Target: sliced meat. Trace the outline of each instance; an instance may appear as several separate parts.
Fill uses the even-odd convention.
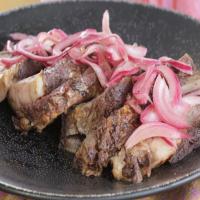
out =
[[[77,151],[75,155],[75,162],[77,166],[81,169],[82,173],[87,176],[99,176],[101,173],[103,168],[107,166],[110,161],[110,158],[116,154],[122,147],[128,138],[137,126],[138,124],[138,116],[127,104],[121,108],[115,111],[108,117],[104,117],[99,125],[97,129],[90,132],[86,135],[86,139],[83,142],[80,147]]]
[[[199,128],[192,128],[189,132],[191,138],[187,140],[176,140],[177,148],[170,146],[163,140],[159,138],[154,138],[148,139],[139,144],[135,146],[131,149],[126,151],[124,148],[115,156],[111,159],[113,166],[113,174],[116,179],[121,180],[132,181],[137,183],[142,181],[144,176],[150,176],[152,169],[158,167],[168,161],[173,164],[181,160],[192,152],[192,151],[200,146],[200,132]]]
[[[80,146],[83,140],[84,136],[78,135],[72,135],[74,136],[69,136],[66,140],[62,141],[65,143],[61,145],[67,147],[67,151],[71,153],[75,154],[77,150]]]
[[[127,94],[130,92],[131,88],[131,79],[129,78],[124,78],[120,83],[112,87],[108,88],[100,95],[91,101],[90,102],[79,105],[73,110],[66,115],[63,115],[62,120],[62,136],[61,143],[67,136],[79,134],[80,133],[86,135],[99,126],[97,125],[101,122],[101,118],[109,116],[112,111],[122,106],[126,99]]]
[[[176,147],[173,147],[169,145],[163,140],[159,138],[150,138],[140,143],[132,148],[126,151],[124,147],[114,156],[111,159],[112,164],[113,168],[112,172],[114,177],[118,180],[123,180],[138,183],[142,182],[144,176],[150,176],[151,174],[152,169],[158,167],[170,159],[170,158],[176,151]],[[181,143],[179,142],[181,141],[177,140],[177,144]]]
[[[4,100],[6,98],[7,94],[8,91],[12,84],[19,80],[21,80],[28,77],[33,75],[37,73],[43,68],[42,64],[29,60],[25,60],[17,64],[12,65],[10,68],[6,68],[2,65],[0,63],[0,102]],[[4,51],[2,52],[0,52],[0,58],[8,57],[11,56],[8,52]]]
[[[27,131],[31,129],[31,128],[35,128],[39,133],[50,123],[56,118],[63,113],[67,111],[70,107],[74,105],[82,102],[91,99],[101,92],[102,89],[98,81],[94,72],[90,70],[86,70],[85,73],[77,75],[74,79],[71,79],[64,83],[49,94],[39,99],[32,103],[21,106],[19,110],[15,110],[17,116],[14,121],[15,126],[22,131]]]
[[[64,59],[60,61],[54,66],[46,68],[39,73],[35,75],[17,82],[11,86],[8,97],[9,98],[9,102],[14,110],[19,110],[25,105],[26,105],[30,104],[34,102],[39,98],[48,94],[62,84],[68,80],[75,78],[81,74],[86,68],[85,66],[73,64],[70,60]]]
[[[179,58],[179,62],[180,61],[191,66],[192,66],[193,72],[197,71],[198,70],[196,65],[195,65],[193,60],[191,56],[189,54],[185,53],[182,57]],[[192,75],[189,75],[183,72],[181,72],[177,70],[176,72],[177,72],[179,79],[180,80],[183,85],[184,83],[184,79],[191,76]]]
[[[189,65],[192,66],[193,70],[196,71],[197,70],[197,66],[195,65],[193,60],[191,56],[189,54],[185,53],[180,59],[179,57],[179,61],[180,61]],[[182,73],[182,75],[187,75],[184,73]]]
[[[181,85],[183,94],[187,94],[200,89],[200,72],[199,70],[195,70],[197,71],[194,71],[194,74],[190,76],[186,76],[182,79],[180,79],[181,81]]]
[[[200,89],[200,72],[199,70],[194,63],[192,58],[187,54],[184,54],[179,60],[187,64],[192,66],[193,68],[193,75],[188,75],[184,73],[180,72],[178,74],[179,79],[181,83],[182,89],[183,94],[186,94],[194,91]]]
[[[191,127],[195,127],[199,128],[200,126],[200,104],[194,106],[192,106],[187,114],[187,120],[189,123]]]
[[[131,154],[128,156],[127,157],[126,152],[124,148],[122,148],[116,155],[111,158],[112,168],[112,173],[115,179],[119,180],[128,181],[136,183],[138,183],[142,182],[143,178],[142,172],[140,168],[140,165],[136,156],[130,156]],[[141,152],[141,157],[139,154],[138,156],[143,158],[147,160],[144,161],[147,163],[149,162],[149,158],[148,149],[144,149],[146,148],[142,149],[141,148],[140,154]]]
[[[74,162],[76,167],[80,169],[81,169],[82,174],[88,176],[100,176],[102,172],[103,167],[102,166],[98,164],[98,151],[97,142],[97,138],[95,134],[89,134],[85,140],[84,140],[76,153]]]
[[[18,72],[15,77],[15,80],[18,81],[19,81],[34,75],[41,71],[43,68],[44,70],[44,65],[41,63],[30,60],[26,60],[20,63],[22,64],[19,64],[19,68]]]
[[[182,140],[180,144],[179,146],[178,144],[178,148],[176,152],[171,158],[169,161],[169,162],[173,164],[174,163],[176,163],[181,160],[187,156],[195,149],[199,147],[200,147],[200,129],[198,128],[193,128],[188,132],[191,136],[191,138],[187,140]]]

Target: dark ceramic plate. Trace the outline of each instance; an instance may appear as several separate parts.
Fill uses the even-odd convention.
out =
[[[65,154],[57,149],[60,131],[60,123],[59,119],[52,125],[45,130],[43,134],[39,135],[33,132],[26,136],[21,136],[14,128],[11,121],[11,110],[5,101],[0,106],[0,188],[6,191],[31,197],[46,199],[122,199],[126,199],[143,196],[170,189],[190,181],[200,176],[200,150],[192,153],[191,155],[177,165],[171,166],[167,164],[153,171],[151,178],[147,179],[141,184],[135,185],[114,181],[107,171],[102,177],[94,178],[86,178],[72,168],[72,155]],[[119,33],[127,43],[135,42],[145,45],[149,50],[148,56],[155,57],[166,55],[176,58],[188,51],[194,59],[195,63],[200,63],[200,24],[186,17],[162,10],[125,3],[107,2],[99,2],[68,2],[40,5],[19,10],[5,14],[0,16],[0,42],[2,47],[9,33],[18,31],[29,33],[35,33],[48,30],[55,27],[59,27],[70,33],[82,30],[89,27],[101,29],[101,17],[105,9],[109,9],[111,17],[111,25],[113,32]]]

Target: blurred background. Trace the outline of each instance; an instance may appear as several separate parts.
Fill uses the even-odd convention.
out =
[[[40,0],[0,0],[0,12],[9,10],[10,9],[18,7],[27,5],[40,2]]]
[[[174,10],[181,13],[189,15],[195,18],[200,20],[200,0],[129,0],[130,2],[134,2],[146,4],[150,4],[155,6]],[[35,3],[51,1],[55,1],[53,0],[0,0],[0,12],[5,11],[11,8],[14,8],[31,4]]]

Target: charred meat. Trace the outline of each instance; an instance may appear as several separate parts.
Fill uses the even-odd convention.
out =
[[[91,101],[90,102],[81,104],[77,106],[72,110],[68,113],[63,115],[62,118],[62,125],[61,146],[65,147],[63,148],[68,150],[68,146],[64,144],[70,135],[71,138],[74,135],[87,135],[94,130],[96,130],[101,122],[102,119],[109,116],[110,115],[112,111],[121,107],[124,103],[127,95],[130,91],[131,86],[131,82],[130,78],[125,78],[118,84],[105,90],[103,93]]]
[[[84,66],[76,65],[71,62],[72,61],[65,59],[63,59],[57,63],[53,66],[46,68],[39,73],[35,75],[22,80],[17,82],[11,86],[8,97],[9,101],[9,102],[14,110],[17,111],[19,110],[26,105],[29,105],[33,103],[38,99],[48,94],[55,89],[68,80],[73,79],[74,79],[82,73],[87,68]]]
[[[115,178],[119,180],[123,180],[138,183],[142,181],[144,176],[150,176],[153,169],[158,167],[168,161],[172,164],[176,163],[180,161],[191,153],[192,151],[200,146],[200,133],[199,128],[192,128],[189,132],[191,138],[187,140],[176,140],[177,147],[173,147],[166,143],[163,139],[159,138],[154,138],[148,139],[135,146],[129,150],[125,150],[123,147],[118,154],[111,158],[113,168],[112,171]]]
[[[148,176],[148,178],[151,174],[152,169],[158,167],[169,160],[172,155],[176,152],[176,148],[171,146],[168,144],[163,140],[159,138],[151,138],[153,139],[148,139],[140,143],[127,151],[124,147],[114,156],[111,159],[113,169],[112,170],[113,176],[118,180],[123,180],[138,183],[142,182],[144,176]],[[181,143],[178,140],[177,143]]]
[[[173,164],[178,162],[187,156],[195,149],[199,148],[200,146],[200,129],[198,128],[191,128],[189,131],[189,133],[191,136],[192,137],[187,140],[182,140],[178,147],[176,151],[172,156],[169,161],[169,162]]]
[[[86,137],[77,151],[75,155],[75,162],[77,166],[81,169],[82,173],[87,176],[97,176],[101,175],[102,170],[106,167],[110,161],[111,157],[113,157],[122,147],[135,128],[137,127],[138,121],[138,116],[127,104],[121,108],[115,111],[108,117],[104,117],[99,125],[96,130],[92,130]]]
[[[199,89],[200,89],[200,72],[199,70],[194,63],[193,59],[188,54],[184,54],[179,60],[193,67],[193,73],[191,77],[191,75],[187,75],[184,73],[180,73],[179,71],[178,75],[181,85],[183,94],[187,94]]]
[[[192,76],[188,76],[184,77],[181,81],[182,89],[183,94],[187,94],[200,89],[200,70],[196,70]]]
[[[42,97],[38,99],[32,103],[21,106],[19,110],[15,110],[16,114],[15,123],[16,128],[22,131],[27,131],[33,128],[40,132],[50,123],[56,118],[63,113],[67,111],[70,107],[74,105],[93,98],[101,91],[101,86],[100,86],[95,74],[91,70],[87,70],[82,74],[80,73],[75,75],[74,78],[67,81],[47,95]]]

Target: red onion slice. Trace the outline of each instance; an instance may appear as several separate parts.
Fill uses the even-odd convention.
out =
[[[110,80],[107,85],[107,87],[109,87],[119,82],[123,77],[130,76],[139,72],[140,69],[138,67],[134,67],[136,68],[132,68],[131,70],[125,70],[118,73],[114,78],[110,79]]]
[[[183,97],[183,102],[184,102],[192,106],[199,105],[200,103],[200,96],[197,96],[187,95]]]
[[[169,125],[164,123],[158,122],[152,122],[154,123],[150,123],[144,124],[137,128],[128,139],[125,145],[126,149],[129,149],[133,147],[142,141],[149,138],[156,137],[162,137],[174,139],[186,139],[190,137],[189,135],[180,131],[172,126]]]
[[[38,61],[45,62],[49,62],[58,59],[58,58],[63,56],[67,54],[67,52],[71,49],[69,48],[64,50],[61,54],[53,56],[42,56],[34,54],[30,51],[33,51],[38,48],[40,48],[38,42],[37,44],[37,40],[34,36],[33,38],[28,38],[19,42],[16,46],[16,50],[15,51],[19,54],[31,59]]]
[[[25,58],[22,56],[14,56],[16,57],[6,58],[0,58],[0,62],[1,62],[7,67],[11,67],[11,65],[18,63],[24,60]]]
[[[112,73],[112,71],[111,67],[108,62],[106,58],[105,59],[104,51],[104,47],[102,45],[98,44],[92,44],[94,45],[90,45],[85,51],[81,57],[76,60],[81,60],[85,58],[88,59],[89,59],[89,56],[94,55],[96,55],[96,58],[98,63],[97,63],[104,73],[107,79],[107,80],[111,77]]]
[[[109,80],[113,72],[110,65],[106,59],[103,51],[99,50],[101,51],[97,52],[98,62],[98,64],[104,72],[105,76],[106,76],[107,80]]]
[[[186,96],[200,96],[200,89],[196,89],[198,90],[195,90],[187,94]]]
[[[62,42],[57,43],[53,49],[53,55],[58,55],[62,53],[62,51],[68,47],[72,46],[73,45],[74,47],[78,45],[84,45],[79,43],[83,42],[82,43],[87,40],[85,39],[91,35],[94,35],[93,41],[95,41],[97,38],[98,34],[95,29],[86,29],[86,30],[79,32],[76,33],[68,36],[66,39],[61,41]]]
[[[145,71],[150,67],[160,64],[160,61],[156,59],[148,58],[142,57],[144,58],[135,57],[134,55],[134,57],[129,55],[129,59],[134,63],[138,65],[139,67]]]
[[[131,62],[129,61],[125,62],[124,62],[118,65],[114,71],[107,86],[110,86],[119,81],[123,78],[123,77],[128,76],[135,74],[139,71],[139,68]]]
[[[80,60],[83,64],[86,64],[92,67],[92,68],[96,74],[99,80],[100,84],[104,87],[106,87],[107,83],[107,79],[104,72],[103,71],[100,66],[92,62],[91,62],[88,60],[84,58]]]
[[[177,146],[176,142],[172,139],[164,137],[161,137],[169,146],[177,148]]]
[[[78,37],[78,33],[77,35],[75,34],[70,36],[67,38],[67,39],[61,42],[57,43],[54,47],[52,51],[52,54],[56,56],[56,55],[60,55],[62,52],[62,51],[76,42],[77,42]]]
[[[119,53],[114,45],[110,46],[109,46],[105,48],[105,53],[106,57],[111,64],[115,67],[119,65],[119,64],[123,62],[123,60]]]
[[[135,71],[133,72],[138,72],[138,67],[133,63],[129,61],[126,61],[122,63],[116,67],[111,77],[111,80],[115,78],[117,75],[118,77],[120,73],[121,74],[124,72],[129,72],[129,70],[131,75],[132,73],[130,72]]]
[[[54,44],[55,46],[56,42],[52,40],[46,39],[44,41],[40,41],[40,39],[38,39],[41,47],[46,51],[50,53],[51,55],[52,53],[53,49],[52,51]]]
[[[6,47],[5,47],[8,52],[12,54],[15,54],[14,45],[9,39],[6,44]]]
[[[162,121],[161,120],[155,109],[153,104],[152,104],[148,106],[142,111],[142,112],[140,116],[140,121],[143,123],[158,122]]]
[[[158,60],[162,61],[163,64],[169,64],[175,68],[187,74],[192,75],[193,71],[192,66],[189,65],[185,63],[178,60],[175,60],[171,58],[165,56],[163,57],[162,57]]]
[[[155,66],[152,66],[146,69],[148,70],[145,73],[144,71],[144,76],[137,80],[135,84],[134,85],[132,92],[134,96],[137,100],[139,104],[145,104],[149,101],[151,101],[150,98],[149,94],[152,87],[155,79],[157,75],[156,68]]]
[[[126,50],[125,45],[123,41],[120,37],[119,35],[115,34],[111,34],[107,35],[103,34],[104,35],[100,34],[96,39],[94,38],[92,42],[98,43],[102,44],[107,47],[111,46],[115,46],[116,49],[119,53],[123,60],[128,61],[128,55]],[[86,44],[84,43],[83,43],[84,45]],[[86,43],[87,45],[89,44],[87,43]],[[90,42],[91,44],[91,41]]]
[[[68,51],[69,57],[70,57],[74,60],[77,60],[81,58],[83,53],[80,48],[74,47],[75,48],[70,48],[72,49]]]
[[[50,35],[52,39],[53,39],[58,42],[61,41],[62,41],[68,37],[68,36],[63,30],[54,28],[55,29],[50,30],[48,33],[48,35]]]
[[[172,104],[170,97],[170,94],[169,89],[164,79],[159,75],[156,80],[153,89],[153,100],[156,111],[162,120],[163,121],[175,127],[180,128],[186,128],[190,127],[186,119],[186,116],[188,111],[190,107],[189,105],[183,102],[179,102],[179,104]]]
[[[131,99],[127,100],[126,104],[128,104],[136,113],[141,114],[142,113],[142,109],[138,103],[137,102],[135,98],[133,96]]]
[[[37,38],[40,44],[47,52],[52,53],[52,48],[59,43],[68,38],[68,35],[63,31],[60,29],[53,29],[48,32],[40,32],[37,36]]]
[[[172,99],[173,103],[178,103],[180,100],[182,95],[181,92],[181,88],[180,81],[179,81],[177,76],[168,66],[164,65],[160,65],[159,67],[159,71],[162,72],[163,75],[167,82],[169,86],[170,96]]]
[[[79,50],[83,53],[82,54],[79,58],[76,59],[80,59],[90,56],[92,54],[98,54],[100,52],[104,51],[104,46],[103,46],[99,44],[93,44],[91,45],[86,48],[83,48]]]
[[[125,47],[129,56],[132,57],[145,57],[147,53],[147,48],[142,46],[132,45],[130,45],[126,44]]]
[[[26,33],[14,32],[16,33],[12,33],[9,35],[13,40],[18,41],[25,39],[31,35],[24,34]]]
[[[109,24],[110,19],[109,21],[110,16],[109,18],[109,14],[108,10],[106,10],[103,15],[102,24],[102,32],[106,34],[111,34],[112,33],[110,27],[110,22]]]

